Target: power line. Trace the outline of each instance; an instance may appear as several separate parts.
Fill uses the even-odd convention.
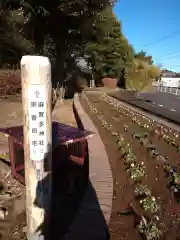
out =
[[[161,61],[172,59],[179,57],[180,57],[180,53],[179,55],[177,55],[165,58],[161,59]]]
[[[153,45],[163,41],[167,39],[171,38],[177,35],[180,35],[180,31],[176,31],[178,32],[175,32],[172,34],[167,35],[154,41],[147,44],[142,47],[145,48]]]
[[[162,61],[172,59],[179,57],[180,57],[180,54],[172,56],[169,55],[171,55],[175,53],[176,53],[180,52],[180,50],[179,48],[176,52],[172,52],[168,54],[164,55],[164,57],[160,58],[159,62],[160,61]],[[168,57],[169,56],[171,57]]]
[[[173,52],[163,55],[162,58],[165,58],[163,57],[167,58],[166,57],[174,54],[175,53],[176,53],[180,52],[180,49],[179,49],[175,52],[173,50]]]

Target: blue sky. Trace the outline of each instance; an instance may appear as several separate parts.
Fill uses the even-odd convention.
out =
[[[135,50],[138,51],[143,50],[147,52],[147,54],[152,55],[154,60],[155,64],[162,64],[162,68],[166,68],[172,70],[180,72],[180,0],[119,0],[117,4],[114,9],[115,14],[122,24],[122,29],[130,44],[132,44]]]

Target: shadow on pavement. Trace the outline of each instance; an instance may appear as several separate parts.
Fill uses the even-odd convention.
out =
[[[42,226],[39,226],[38,231],[40,230],[44,236],[44,240],[50,240],[48,239],[59,240],[77,240],[96,240],[100,240],[109,239],[108,227],[107,226],[102,212],[100,208],[99,203],[95,191],[93,187],[89,181],[89,160],[87,155],[85,160],[84,165],[78,165],[74,163],[68,159],[68,149],[64,146],[59,146],[55,151],[53,155],[52,178],[53,185],[52,190],[52,205],[51,220],[49,224],[45,217],[45,221]],[[38,190],[35,202],[36,205],[41,208],[43,207],[39,200]],[[49,176],[42,181],[37,184],[41,184],[45,186]],[[49,227],[50,225],[50,232],[46,232]],[[47,211],[46,213],[47,217],[48,215]]]

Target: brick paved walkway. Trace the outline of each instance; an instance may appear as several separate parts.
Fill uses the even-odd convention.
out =
[[[78,99],[78,97],[76,94],[74,102],[79,115],[83,124],[84,128],[91,131],[97,134],[88,140],[89,154],[89,176],[93,186],[96,192],[100,205],[105,216],[106,221],[108,224],[111,214],[112,197],[113,193],[113,183],[112,174],[108,158],[105,147],[97,130],[92,121],[89,117],[84,111]]]
[[[96,128],[91,120],[85,112],[81,106],[77,94],[74,100],[74,104],[80,118],[85,129],[90,130],[96,133],[94,137],[88,140],[89,154],[89,182],[87,190],[85,196],[75,220],[70,229],[68,233],[64,238],[64,240],[80,240],[104,240],[108,239],[108,228],[107,226],[110,219],[112,206],[113,186],[112,172],[111,171],[107,155],[104,145],[100,137]]]

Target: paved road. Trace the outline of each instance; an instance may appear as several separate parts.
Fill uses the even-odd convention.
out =
[[[138,94],[135,92],[128,91],[122,92],[117,92],[109,95],[133,105],[143,109],[152,113],[156,115],[164,118],[175,123],[180,124],[180,96],[178,96],[168,93],[161,92],[151,93],[144,93]]]
[[[158,107],[160,107],[166,109],[170,111],[172,111],[180,113],[180,96],[162,92],[159,92],[155,93],[142,93],[138,96],[148,101],[152,101],[150,102]]]

